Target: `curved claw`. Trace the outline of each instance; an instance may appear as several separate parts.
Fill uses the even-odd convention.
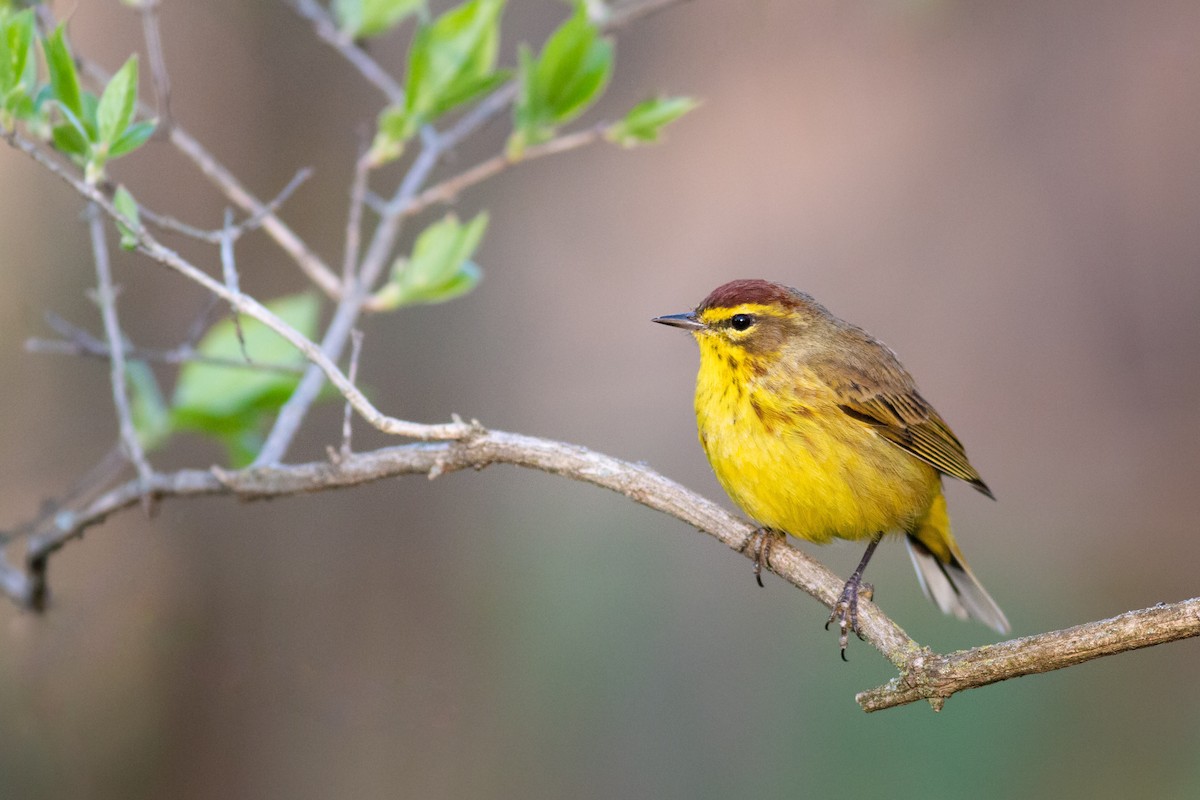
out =
[[[830,616],[825,624],[825,631],[835,620],[838,622],[840,651],[842,660],[848,662],[846,655],[849,638],[849,633],[852,629],[860,640],[864,640],[862,634],[858,627],[857,613],[858,609],[858,602],[860,595],[872,600],[874,590],[872,585],[861,582],[861,578],[857,575],[853,575],[846,583],[838,600],[834,605]]]
[[[761,576],[764,564],[770,569],[769,559],[771,550],[774,544],[782,538],[782,534],[768,528],[763,527],[756,530],[747,542],[747,548],[752,548],[754,555],[753,561],[755,579],[759,587],[765,587]]]

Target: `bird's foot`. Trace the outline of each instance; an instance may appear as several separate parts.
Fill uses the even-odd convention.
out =
[[[832,612],[825,625],[826,631],[836,619],[840,631],[839,642],[841,657],[843,661],[848,661],[846,654],[850,630],[853,630],[860,640],[863,638],[858,626],[857,612],[859,597],[872,600],[874,590],[871,584],[863,582],[860,575],[856,573],[845,584],[838,600],[833,607]]]
[[[761,576],[764,564],[770,569],[769,559],[771,550],[776,542],[782,540],[783,534],[765,527],[756,530],[747,541],[746,549],[753,553],[754,575],[756,581],[760,587],[764,586]]]

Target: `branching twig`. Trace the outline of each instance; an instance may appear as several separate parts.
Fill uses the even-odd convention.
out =
[[[292,259],[323,293],[336,300],[340,295],[340,284],[335,274],[313,250],[263,203],[248,190],[211,154],[181,126],[173,124],[169,132],[169,139],[173,146],[196,165],[199,170],[233,203],[252,215],[262,215],[261,226]],[[103,86],[112,77],[97,66],[81,59],[82,70],[93,80]],[[142,113],[149,110],[140,101],[137,106]]]
[[[299,170],[278,194],[257,212],[238,224],[217,230],[205,230],[189,225],[169,216],[159,214],[143,207],[138,209],[140,216],[156,226],[202,241],[217,245],[230,236],[235,240],[247,233],[261,227],[268,216],[273,216],[299,186],[312,176],[312,170],[306,167]]]
[[[10,131],[8,141],[103,210],[114,220],[119,221],[136,234],[139,251],[220,297],[234,310],[254,318],[273,330],[299,350],[309,361],[316,365],[368,423],[385,433],[423,440],[458,439],[470,434],[470,426],[460,423],[425,425],[387,416],[374,407],[322,350],[252,297],[230,291],[223,283],[212,278],[157,241],[144,227],[123,216],[102,193],[66,170],[44,153],[32,142]]]
[[[320,351],[325,359],[331,363],[340,357],[351,331],[364,310],[366,297],[386,267],[401,231],[403,217],[397,213],[382,216],[357,271],[343,287],[341,298],[320,344]],[[487,105],[496,112],[505,105],[489,104],[493,97],[502,93],[502,89],[483,101],[442,135],[427,127],[423,133],[423,146],[402,180],[393,199],[397,205],[415,196],[446,150],[487,120],[487,116],[476,113],[480,107]],[[308,410],[319,395],[324,380],[320,370],[310,368],[280,411],[255,461],[254,466],[275,464],[282,460]]]
[[[191,160],[233,203],[254,216],[261,216],[261,226],[296,263],[312,282],[331,298],[340,298],[341,286],[336,275],[308,245],[249,191],[197,141],[178,125],[170,130],[171,143]]]
[[[241,293],[234,252],[235,232],[233,224],[233,213],[231,209],[226,209],[224,234],[220,240],[219,246],[222,269],[222,275],[227,289],[234,297],[241,298]],[[235,307],[231,314],[235,332],[241,353],[247,364],[252,364],[246,345],[246,341],[240,317]]]

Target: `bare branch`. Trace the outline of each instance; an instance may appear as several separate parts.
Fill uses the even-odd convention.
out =
[[[110,364],[110,379],[121,439],[125,453],[137,471],[140,485],[146,487],[154,473],[146,458],[133,422],[129,402],[123,341],[116,309],[116,292],[113,282],[105,232],[105,225],[98,208],[93,202],[88,209],[88,222],[98,285],[96,294],[111,355]],[[142,496],[146,511],[150,512],[149,497],[143,490]]]
[[[385,448],[366,454],[351,454],[337,463],[321,462],[282,467],[251,467],[240,471],[192,470],[156,476],[150,488],[159,498],[230,494],[246,499],[273,497],[352,486],[405,474],[424,474],[434,478],[465,469],[481,469],[492,464],[513,464],[588,483],[615,491],[647,507],[667,513],[713,536],[740,553],[747,546],[754,528],[714,503],[645,466],[617,459],[571,444],[499,431],[486,431],[475,423],[468,425],[470,434],[456,442],[422,443]],[[58,514],[52,528],[31,538],[26,558],[36,576],[53,552],[108,516],[136,502],[137,488],[134,482],[110,490],[81,512]],[[772,550],[770,568],[829,607],[835,601],[843,582],[814,559],[784,543]],[[860,603],[859,621],[863,636],[898,665],[905,663],[918,647],[872,603],[865,600]]]
[[[455,442],[409,444],[346,457],[337,461],[230,471],[188,471],[156,476],[150,489],[162,498],[227,494],[250,500],[347,487],[406,474],[424,474],[433,478],[464,469],[480,469],[493,464],[511,464],[600,486],[681,520],[751,558],[748,547],[754,528],[717,505],[649,468],[569,444],[500,431],[487,431],[475,426],[472,435]],[[872,602],[860,600],[859,625],[864,637],[902,672],[887,685],[857,696],[864,709],[875,710],[927,698],[937,707],[952,693],[1010,678],[1061,668],[1102,656],[1200,635],[1200,597],[1180,603],[1164,605],[1077,627],[940,656],[916,644]],[[45,562],[50,554],[108,516],[137,502],[138,488],[136,481],[114,488],[80,512],[57,514],[54,526],[31,539],[27,554],[31,575],[24,581],[0,571],[0,583],[12,599],[27,606],[32,598],[44,595]],[[841,592],[842,580],[806,554],[781,541],[771,551],[770,569],[830,608]]]
[[[300,185],[312,177],[312,170],[306,167],[299,170],[282,190],[258,212],[248,217],[241,223],[217,230],[205,230],[185,223],[167,215],[162,215],[143,207],[139,209],[139,214],[149,222],[159,227],[202,241],[218,245],[229,236],[236,240],[245,234],[262,226],[267,217],[275,214]]]
[[[1200,597],[1181,602],[1164,604],[1069,628],[943,655],[925,651],[915,655],[901,669],[901,674],[883,686],[857,694],[856,699],[867,712],[889,708],[925,699],[939,710],[946,699],[957,692],[1017,677],[1060,669],[1101,657],[1200,635]]]
[[[324,8],[313,0],[291,0],[289,4],[297,14],[311,22],[318,37],[333,47],[373,85],[383,93],[391,105],[402,103],[404,99],[404,90],[385,70],[349,37],[339,30]]]

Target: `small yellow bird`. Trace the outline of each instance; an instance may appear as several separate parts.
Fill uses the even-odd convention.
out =
[[[701,358],[694,401],[700,441],[721,485],[742,510],[763,527],[756,538],[755,573],[757,577],[774,538],[786,533],[821,545],[835,539],[870,540],[861,562],[848,581],[828,621],[838,620],[843,659],[850,629],[857,629],[857,603],[863,572],[883,534],[902,531],[923,591],[944,613],[973,618],[1004,634],[1010,629],[1006,616],[974,577],[951,532],[941,480],[943,473],[965,481],[989,497],[993,495],[966,457],[962,444],[919,391],[893,351],[860,328],[835,317],[808,294],[765,280],[737,280],[716,288],[693,312],[657,317],[652,321],[689,330],[699,343]]]

